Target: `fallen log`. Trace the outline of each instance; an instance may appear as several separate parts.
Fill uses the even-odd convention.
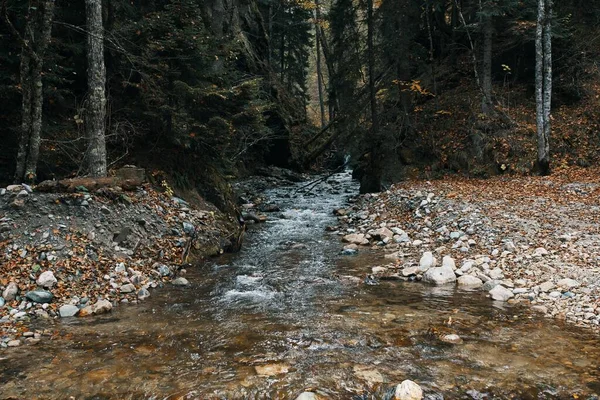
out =
[[[143,168],[130,167],[126,167],[118,170],[114,171],[114,176],[102,177],[86,177],[57,180],[51,180],[43,181],[34,188],[37,192],[70,193],[80,191],[87,191],[91,192],[99,189],[108,187],[111,188],[118,187],[124,190],[132,191],[143,184],[145,180],[145,172]]]

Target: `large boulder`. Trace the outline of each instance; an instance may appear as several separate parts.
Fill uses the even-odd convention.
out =
[[[450,283],[456,282],[457,278],[452,268],[448,266],[444,266],[438,267],[431,268],[426,271],[423,276],[423,281],[437,285],[442,285]]]
[[[421,272],[424,272],[431,268],[435,267],[437,265],[437,261],[435,257],[434,258],[433,253],[428,251],[423,254],[421,258],[419,263],[419,267]]]
[[[51,302],[53,298],[53,294],[47,291],[43,290],[33,290],[35,291],[30,291],[26,293],[26,298],[36,303],[49,303]]]

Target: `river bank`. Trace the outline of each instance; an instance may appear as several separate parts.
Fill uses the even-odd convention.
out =
[[[598,169],[571,169],[557,172],[549,177],[498,177],[487,180],[452,178],[436,181],[409,181],[395,185],[384,193],[360,196],[352,200],[349,207],[335,210],[340,225],[328,228],[342,236],[346,255],[366,247],[384,252],[391,263],[368,270],[380,279],[424,280],[430,283],[456,285],[465,290],[482,290],[491,300],[525,304],[546,316],[560,319],[600,331],[600,235],[598,231],[600,212]]]
[[[96,190],[89,190],[83,186],[71,193],[44,193],[25,185],[13,185],[0,189],[0,263],[2,271],[0,278],[0,347],[16,347],[23,344],[36,344],[45,336],[51,336],[51,329],[32,331],[29,327],[34,321],[107,313],[117,304],[142,302],[151,296],[151,290],[168,284],[185,286],[190,284],[184,276],[188,262],[220,254],[233,245],[240,228],[235,218],[224,214],[215,207],[198,196],[190,196],[189,202],[174,195],[166,183],[158,192],[149,183],[125,192],[119,187],[103,187]]]

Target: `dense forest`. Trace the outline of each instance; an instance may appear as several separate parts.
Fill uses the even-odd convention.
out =
[[[219,198],[228,177],[242,175],[264,164],[302,169],[339,165],[348,153],[363,192],[377,191],[390,182],[413,176],[435,177],[452,171],[482,177],[502,173],[546,173],[562,165],[595,163],[598,156],[598,72],[600,5],[576,0],[553,2],[549,0],[283,0],[139,1],[3,0],[0,33],[2,38],[0,79],[2,108],[0,163],[1,181],[35,181],[79,175],[102,175],[119,164],[136,164],[168,175],[177,186],[196,187],[211,198]]]

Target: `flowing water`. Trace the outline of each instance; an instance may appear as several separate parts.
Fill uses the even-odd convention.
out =
[[[346,277],[364,277],[369,268],[383,262],[376,253],[365,251],[354,257],[340,255],[340,238],[323,230],[335,221],[331,210],[344,204],[346,193],[357,191],[347,172],[333,177],[334,183],[316,187],[313,194],[296,194],[295,187],[270,190],[265,194],[284,209],[265,224],[251,229],[242,252],[187,271],[191,286],[183,288],[169,286],[152,292],[152,297],[140,305],[123,306],[105,316],[61,321],[55,328],[61,333],[53,340],[44,340],[36,346],[25,346],[0,354],[0,398],[85,399],[292,399],[305,390],[315,391],[327,399],[385,399],[394,385],[407,378],[420,383],[428,399],[484,398],[570,398],[593,399],[600,390],[600,338],[532,315],[524,309],[494,303],[479,292],[467,292],[412,283],[382,281],[377,285],[368,285]],[[465,342],[455,345],[440,342],[439,335],[445,332],[457,333]]]

